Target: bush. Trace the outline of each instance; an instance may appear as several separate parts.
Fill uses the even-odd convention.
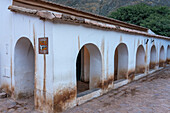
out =
[[[150,29],[157,34],[166,36],[170,37],[170,8],[169,8],[165,6],[149,6],[145,4],[137,4],[137,5],[122,7],[118,9],[114,12],[111,12],[108,16],[108,17],[116,19],[127,22],[128,23],[135,24],[141,26],[146,27]]]

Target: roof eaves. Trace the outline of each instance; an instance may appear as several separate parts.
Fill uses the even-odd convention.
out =
[[[75,16],[89,19],[102,22],[104,23],[111,24],[119,26],[124,27],[131,29],[133,29],[146,32],[148,31],[148,29],[143,27],[132,24],[131,24],[121,21],[113,19],[98,15],[82,11],[66,6],[65,6],[51,2],[42,0],[13,0],[13,5],[20,4],[20,7],[26,7],[26,5],[28,9],[29,7],[33,8],[31,7],[37,8],[41,8],[42,10],[46,10],[58,12],[65,14],[73,15]]]
[[[45,19],[53,22],[64,21],[76,23],[98,27],[106,29],[108,29],[121,32],[127,32],[129,33],[142,35],[150,37],[160,38],[170,40],[170,38],[168,37],[157,35],[151,34],[144,32],[136,30],[134,30],[118,26],[117,26],[110,24],[100,22],[88,19],[78,17],[70,15],[59,13],[50,11],[42,10],[44,11],[40,10],[40,11],[38,10],[30,9],[16,6],[12,5],[13,6],[9,6],[9,10],[13,11],[14,12],[27,14],[39,17],[42,19]]]

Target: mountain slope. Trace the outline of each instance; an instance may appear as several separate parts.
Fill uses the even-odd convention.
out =
[[[48,0],[46,1],[51,1],[56,3],[61,4],[68,6],[73,7],[79,10],[90,12],[96,14],[103,15],[105,16],[112,11],[116,10],[118,8],[123,6],[134,5],[139,3],[143,3],[154,6],[156,5],[161,6],[169,6],[170,8],[170,0]]]

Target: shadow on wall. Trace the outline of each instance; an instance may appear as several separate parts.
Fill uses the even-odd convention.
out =
[[[156,65],[157,67],[156,58],[156,48],[154,44],[151,48],[150,55],[150,63],[149,68],[151,69],[155,69]]]
[[[34,72],[35,66],[34,50],[32,44],[28,38],[20,38],[17,42],[15,47],[14,60],[14,68],[15,90],[15,94],[16,98],[28,97],[33,95],[34,93]]]
[[[167,64],[170,64],[170,45],[168,45],[167,50]]]
[[[165,47],[161,46],[159,57],[159,67],[164,67],[165,65],[165,53],[164,48]]]
[[[118,45],[115,51],[114,60],[114,81],[120,80],[121,79],[125,79],[127,78],[128,66],[128,51],[127,46],[123,43],[122,43]]]
[[[146,63],[145,62],[145,51],[143,46],[141,45],[140,45],[137,50],[136,55],[136,66],[135,70],[136,68],[135,73],[138,74],[146,72],[145,71],[145,67]]]

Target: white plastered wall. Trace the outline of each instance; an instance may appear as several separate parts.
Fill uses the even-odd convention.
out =
[[[165,60],[165,53],[163,45],[160,50],[160,60]]]
[[[117,47],[118,51],[118,79],[126,79],[127,78],[128,66],[128,50],[126,45],[122,43]]]
[[[160,50],[159,59],[159,66],[162,67],[164,65],[160,63],[166,62],[165,61],[165,53],[164,46],[161,46]]]
[[[150,68],[155,68],[156,64],[156,48],[154,44],[151,48],[150,55]]]
[[[150,60],[150,52],[151,46],[153,43],[151,42],[151,38],[139,35],[128,34],[120,32],[110,31],[100,29],[84,27],[80,25],[75,25],[58,23],[53,25],[57,27],[53,27],[54,32],[54,36],[55,38],[53,42],[59,47],[55,48],[54,49],[54,58],[55,56],[54,65],[54,95],[56,95],[58,91],[62,91],[62,89],[71,91],[72,90],[76,90],[76,60],[79,50],[86,44],[90,43],[96,45],[100,52],[101,52],[102,64],[102,81],[106,80],[114,75],[114,53],[116,49],[116,47],[121,43],[125,43],[127,46],[129,58],[128,56],[128,72],[135,71],[136,59],[136,55],[137,49],[139,45],[143,45],[144,50],[145,52],[146,50],[146,55],[147,56],[141,58],[146,58],[146,62],[145,60],[143,61],[147,63],[143,66],[149,66]],[[161,39],[155,39],[154,44],[155,44],[158,49],[159,47],[159,42],[166,44],[166,41]],[[73,106],[77,103],[76,102],[73,98],[72,104],[68,104],[69,106]],[[149,39],[148,43],[146,44],[144,40]],[[145,55],[144,51],[143,57]],[[67,33],[64,32],[67,31]],[[59,53],[61,54],[56,54]]]
[[[169,45],[170,41],[168,40],[153,38],[155,40],[152,44],[151,39],[153,37],[146,37],[146,36],[130,34],[116,31],[110,31],[105,29],[101,29],[90,27],[85,27],[81,25],[74,25],[66,23],[54,23],[47,21],[40,20],[39,18],[11,12],[7,9],[11,2],[7,0],[1,0],[0,3],[1,7],[0,8],[1,14],[5,15],[0,19],[0,24],[4,28],[0,27],[0,31],[2,31],[0,35],[0,44],[2,48],[0,52],[0,67],[1,83],[1,87],[4,83],[10,87],[15,87],[15,81],[14,68],[15,70],[14,61],[14,49],[17,42],[21,37],[27,37],[31,42],[34,48],[35,52],[35,75],[36,87],[35,92],[38,97],[42,97],[44,100],[44,96],[50,101],[50,105],[45,105],[44,108],[40,98],[36,99],[40,106],[36,109],[41,109],[45,111],[50,109],[52,103],[53,104],[55,98],[53,96],[63,94],[68,91],[69,93],[76,90],[76,60],[79,50],[85,45],[90,43],[96,45],[101,54],[102,73],[101,77],[102,81],[106,81],[114,76],[114,55],[116,48],[120,43],[124,43],[127,45],[128,53],[128,73],[135,71],[136,55],[137,49],[139,45],[143,45],[144,49],[146,52],[146,66],[148,66],[150,61],[150,49],[154,42],[156,50],[160,50],[160,45],[164,45],[166,47]],[[38,54],[38,38],[43,36],[49,37],[49,54],[45,56]],[[76,95],[71,101],[67,102],[62,106],[64,109],[76,105]],[[157,52],[156,57],[157,62],[159,62],[159,52]],[[145,40],[149,38],[149,42],[146,45]],[[167,54],[167,50],[165,50],[165,55]]]
[[[27,37],[30,41],[34,48],[36,54],[35,55],[35,79],[36,83],[35,87],[35,93],[39,98],[36,98],[35,101],[41,102],[40,97],[42,99],[46,98],[49,101],[47,107],[40,103],[37,109],[44,109],[44,111],[48,111],[51,106],[53,97],[53,87],[52,89],[53,83],[53,52],[52,48],[53,44],[53,33],[52,27],[51,27],[53,23],[46,21],[40,20],[39,18],[22,14],[15,13],[8,10],[8,6],[12,5],[12,1],[8,0],[1,0],[0,3],[0,12],[3,16],[0,19],[0,32],[1,30],[0,37],[0,43],[2,50],[1,52],[0,50],[0,78],[1,88],[7,88],[14,94],[16,86],[15,81],[17,78],[15,75],[14,70],[18,67],[15,67],[14,62],[14,54],[15,46],[18,40],[22,37]],[[45,56],[44,55],[38,54],[38,38],[41,37],[45,37],[43,36],[49,37],[49,54]],[[25,79],[20,77],[21,82],[23,82],[21,79]]]
[[[35,79],[34,77],[35,83],[34,95],[35,97],[35,108],[50,112],[53,109],[51,109],[53,97],[53,87],[52,89],[53,83],[53,49],[52,51],[53,45],[53,35],[51,25],[52,27],[52,23],[47,21],[40,20],[39,18],[25,15],[14,13],[13,14],[13,29],[14,35],[13,50],[11,51],[14,51],[14,48],[18,40],[22,37],[27,37],[31,42],[33,46],[35,53]],[[49,50],[49,54],[45,55],[41,54],[39,54],[38,42],[38,38],[42,38],[43,37],[48,37],[49,42],[48,40],[49,47],[48,45]],[[16,87],[14,82],[16,78],[15,79],[15,75],[14,71],[15,67],[13,64],[13,86]],[[48,105],[44,104],[46,103],[41,103],[45,98],[48,102]],[[38,106],[37,104],[38,102]]]
[[[151,57],[150,62],[156,62],[156,50],[155,46],[152,46],[151,51]]]
[[[8,91],[10,89],[10,85],[8,84],[11,84],[11,76],[12,74],[11,67],[12,57],[11,59],[12,51],[11,53],[12,45],[12,17],[11,13],[8,9],[8,6],[12,4],[12,0],[0,0],[0,12],[1,16],[0,21],[0,43],[1,47],[0,54],[0,87],[6,89]],[[10,93],[9,91],[8,93]]]
[[[102,73],[102,63],[101,54],[97,47],[95,45],[89,44],[84,45],[86,46],[89,52],[90,56],[90,89],[97,88],[98,88],[100,83],[101,83]]]
[[[170,62],[169,63],[170,60],[170,45],[168,45],[167,50],[167,60],[169,64]]]
[[[145,71],[144,69],[143,71],[143,67],[145,70],[145,65],[146,67],[145,62],[145,51],[142,45],[140,45],[137,50],[136,57],[136,73],[140,73],[144,71]]]
[[[34,80],[35,66],[35,62],[34,56],[35,58],[33,47],[29,39],[25,38],[20,38],[22,39],[19,39],[15,47],[14,58],[14,66],[15,84],[15,93],[18,97],[19,94],[21,96],[18,98],[24,97],[28,97],[33,95],[34,93]]]

